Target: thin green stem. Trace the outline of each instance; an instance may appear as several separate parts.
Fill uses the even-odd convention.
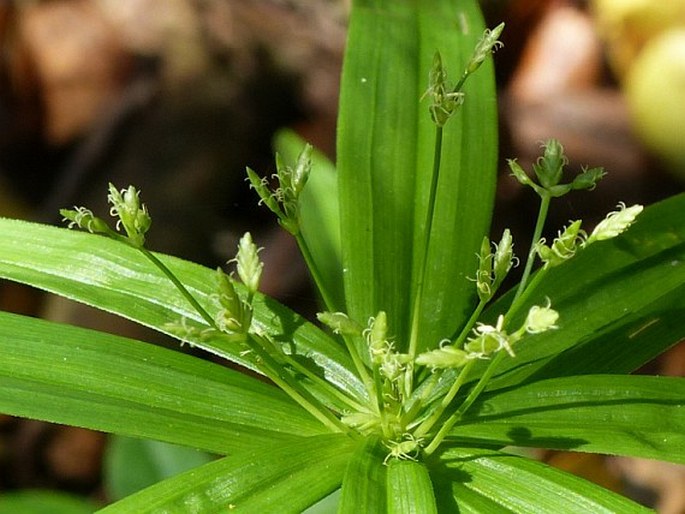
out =
[[[375,395],[379,413],[383,412],[385,403],[383,397],[383,383],[381,375],[378,364],[373,364],[373,374]]]
[[[456,347],[460,347],[479,318],[483,310],[487,304],[487,301],[480,300],[476,308],[469,319],[464,326],[458,336],[454,339],[452,344]]]
[[[408,352],[413,360],[417,351],[424,282],[426,277],[430,238],[432,227],[441,161],[443,137],[443,130],[442,126],[436,126],[433,165],[425,222],[421,244],[420,262],[417,267],[418,273],[412,312],[410,338]],[[405,385],[407,397],[411,394],[413,387],[413,370],[408,368],[405,379]]]
[[[430,455],[441,443],[452,428],[462,417],[475,401],[484,389],[500,363],[507,354],[506,352],[500,351],[493,359],[477,383],[464,401],[454,413],[449,417],[429,444],[424,450],[426,454]]]
[[[475,360],[471,360],[462,368],[457,378],[446,395],[442,399],[440,403],[427,419],[418,427],[414,433],[415,437],[419,438],[426,434],[432,429],[435,424],[441,417],[446,409],[450,404],[457,394],[462,386],[476,361]]]
[[[336,416],[305,389],[288,373],[283,368],[263,347],[259,336],[252,334],[247,334],[246,341],[251,350],[253,350],[262,361],[265,370],[268,370],[267,376],[279,387],[304,409],[326,426],[335,432],[340,432],[349,433],[350,429],[339,420]]]
[[[444,411],[457,393],[462,384],[465,377],[464,370],[466,368],[470,369],[473,361],[465,366],[455,380],[447,394],[449,398],[446,402],[443,400],[430,417],[423,421],[418,430],[423,434],[427,433]],[[483,310],[487,303],[486,301],[480,300],[476,308],[467,322],[464,326],[459,334],[453,341],[454,347],[460,347],[479,318]],[[427,390],[427,394],[422,395],[415,403],[412,407],[411,412],[417,412],[423,405],[423,401],[427,396],[437,380],[434,373],[431,378],[433,384]],[[411,419],[407,415],[407,419]]]
[[[413,396],[410,397],[408,403],[411,407],[403,414],[401,422],[405,426],[409,426],[413,424],[415,426],[419,424],[415,419],[418,413],[423,409],[424,403],[429,397],[441,377],[443,370],[436,370],[435,372],[430,374],[430,376],[420,383],[420,385],[414,392]]]
[[[320,273],[318,268],[315,263],[310,249],[300,230],[295,237],[299,248],[302,255],[323,302],[326,309],[332,312],[339,310],[339,307],[336,306],[330,293],[325,285],[323,278]]]
[[[475,386],[464,401],[443,425],[434,438],[425,449],[426,454],[432,453],[439,445],[451,429],[462,417],[482,392],[505,356],[505,352],[500,351],[492,360]],[[420,426],[415,435],[419,437],[428,431],[456,395],[468,372],[467,368],[476,361],[471,361],[465,366],[450,390],[444,398],[436,411]],[[546,274],[546,269],[541,269],[530,282],[527,287],[520,292],[506,313],[505,320],[515,315]],[[425,424],[435,416],[433,423],[424,428]]]
[[[349,336],[343,334],[342,338],[355,366],[358,374],[365,386],[370,398],[373,397],[375,388],[374,381],[368,371],[366,366],[357,351],[357,348],[353,339]]]
[[[535,260],[536,252],[535,248],[541,236],[547,216],[551,199],[551,196],[545,192],[545,194],[541,196],[541,202],[528,256],[522,277],[517,289],[514,299],[514,303],[519,298],[525,289]]]
[[[423,249],[417,269],[418,270],[417,283],[412,310],[410,337],[408,351],[409,355],[414,358],[418,349],[419,329],[421,317],[421,308],[424,284],[427,272],[427,265],[430,239],[434,214],[441,163],[443,139],[443,126],[436,124],[433,164],[426,217],[421,248]],[[410,397],[413,390],[413,370],[408,368],[405,379],[405,397]],[[462,91],[464,85],[470,74],[466,69],[451,92],[458,93]]]
[[[295,237],[306,264],[310,272],[320,294],[326,308],[331,311],[337,311],[336,306],[329,292],[325,286],[318,269],[315,265],[311,252],[308,245],[300,232]],[[348,336],[342,336],[346,348],[351,357],[357,373],[366,387],[370,397],[373,397],[373,381],[361,357],[353,340]]]
[[[536,253],[535,247],[541,236],[547,216],[551,199],[550,194],[543,194],[541,198],[541,202],[528,256],[523,274],[511,306],[504,319],[511,317],[517,311],[539,282],[544,274],[544,269],[539,272],[529,286],[533,287],[527,287]],[[428,454],[432,453],[439,445],[451,429],[460,419],[482,392],[494,374],[498,366],[505,357],[506,353],[500,351],[492,360],[477,383],[464,401],[443,425],[431,442],[424,450]]]
[[[326,392],[329,397],[336,398],[344,403],[353,410],[360,411],[364,409],[365,407],[358,403],[338,389],[309,369],[287,354],[283,354],[283,357],[286,364],[291,367],[297,372],[305,376],[314,383],[316,383],[320,388]]]
[[[349,432],[349,428],[344,425],[334,414],[309,393],[300,386],[293,378],[261,345],[253,334],[247,334],[246,341],[250,347],[259,357],[262,361],[262,369],[268,377],[296,402],[326,426],[336,432]],[[175,286],[194,308],[211,327],[218,329],[214,320],[192,295],[169,268],[151,252],[143,247],[137,247],[146,257],[168,277]]]
[[[526,287],[515,299],[510,306],[506,316],[507,320],[516,315],[520,309],[530,297],[547,273],[548,269],[543,267],[535,274]]]
[[[413,403],[409,403],[410,407],[407,411],[403,413],[400,419],[400,425],[411,429],[415,426],[419,425],[422,420],[419,418],[417,419],[418,414],[422,411],[423,406],[424,394],[421,397],[413,401]],[[432,383],[428,385],[428,395],[435,384]],[[427,379],[431,381],[431,378]]]
[[[453,93],[457,93],[461,92],[466,81],[470,75],[466,70],[462,75],[452,91]]]
[[[215,321],[212,317],[199,303],[168,267],[150,251],[143,247],[135,247],[139,250],[157,267],[164,273],[184,297],[206,322],[210,327],[217,328]]]

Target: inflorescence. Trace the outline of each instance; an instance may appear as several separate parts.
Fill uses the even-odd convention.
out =
[[[492,301],[509,272],[518,264],[511,233],[507,228],[496,243],[484,237],[477,259],[474,281],[478,303],[470,320],[459,333],[434,342],[431,349],[416,355],[405,351],[407,342],[393,340],[384,310],[367,320],[353,320],[345,312],[319,312],[317,319],[345,342],[368,393],[365,403],[349,397],[301,364],[290,345],[279,343],[279,334],[268,334],[253,322],[254,299],[259,287],[263,266],[258,249],[248,232],[239,241],[232,274],[217,268],[215,290],[210,307],[202,306],[164,264],[144,247],[146,234],[151,225],[151,217],[133,185],[121,191],[109,184],[110,214],[117,220],[114,229],[83,206],[60,211],[71,226],[108,237],[140,250],[169,277],[206,322],[200,328],[184,319],[166,327],[182,339],[193,342],[221,336],[241,348],[240,354],[331,429],[359,435],[380,434],[388,450],[386,462],[391,459],[417,459],[420,454],[434,451],[454,425],[471,405],[502,358],[516,358],[516,348],[534,336],[558,328],[562,317],[545,297],[539,305],[528,301],[545,272],[568,261],[591,244],[618,236],[633,223],[643,206],[621,204],[587,235],[580,220],[571,221],[549,245],[540,235],[549,201],[575,190],[592,190],[605,173],[601,168],[584,169],[569,182],[562,183],[567,160],[560,142],[551,139],[543,144],[543,154],[533,166],[534,181],[515,160],[508,161],[513,177],[536,192],[541,200],[540,214],[521,282],[507,311],[499,314],[493,325],[478,319],[486,304]],[[275,189],[248,167],[250,185],[287,231],[297,237],[300,232],[299,198],[311,171],[311,147],[307,145],[292,168],[276,157]],[[436,52],[426,94],[430,99],[429,114],[440,131],[465,100],[462,84],[498,46],[502,25],[484,34],[455,87],[449,84],[441,55]],[[315,382],[347,405],[335,411],[306,390],[302,378]],[[487,362],[489,366],[461,403],[455,400],[475,362]],[[512,328],[510,321],[524,304],[530,305],[523,322]],[[451,386],[436,397],[433,393],[438,382],[451,377]],[[542,262],[538,273],[528,282],[533,260]]]

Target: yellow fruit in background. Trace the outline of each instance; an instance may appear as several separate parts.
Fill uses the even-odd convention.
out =
[[[685,26],[663,32],[649,41],[634,60],[624,80],[624,89],[633,120],[634,129],[647,148],[663,159],[685,178]]]
[[[677,26],[685,26],[685,0],[593,0],[592,5],[593,14],[597,24],[598,32],[607,45],[607,54],[614,71],[619,78],[623,78],[630,68],[632,62],[646,43],[652,38],[664,31]]]

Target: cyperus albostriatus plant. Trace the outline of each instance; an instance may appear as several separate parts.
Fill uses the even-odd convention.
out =
[[[547,140],[530,177],[514,160],[508,163],[516,179],[539,194],[540,206],[529,255],[522,256],[521,282],[508,293],[497,293],[518,260],[508,229],[493,244],[487,235],[492,207],[497,153],[495,95],[490,57],[503,27],[485,32],[475,0],[375,1],[353,2],[341,92],[336,177],[330,164],[308,146],[297,156],[292,137],[284,135],[273,181],[247,171],[254,190],[300,246],[324,305],[315,325],[258,292],[263,263],[249,233],[240,242],[231,274],[148,251],[144,244],[151,220],[135,188],[109,190],[115,229],[83,207],[62,211],[65,218],[84,232],[0,219],[0,276],[40,287],[129,318],[267,376],[271,384],[183,354],[110,335],[1,313],[0,338],[6,355],[0,366],[0,409],[8,413],[173,442],[227,456],[149,488],[104,509],[113,512],[311,511],[368,512],[639,512],[641,506],[580,479],[507,451],[511,445],[639,456],[685,462],[685,386],[682,379],[626,375],[682,338],[685,237],[685,198],[680,196],[646,209],[622,205],[591,231],[572,220],[551,243],[540,238],[549,204],[555,197],[593,188],[604,172],[596,167],[566,179],[562,144]]]

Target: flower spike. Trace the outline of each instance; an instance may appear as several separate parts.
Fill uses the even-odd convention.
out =
[[[520,183],[532,188],[540,197],[560,197],[573,190],[594,189],[598,181],[606,174],[603,169],[599,167],[587,169],[587,167],[569,183],[561,183],[565,167],[568,163],[563,147],[559,141],[554,139],[549,139],[543,143],[544,153],[533,165],[533,170],[539,183],[534,182],[518,163],[513,158],[507,161],[512,174]]]
[[[466,68],[466,74],[470,74],[476,71],[490,54],[503,46],[503,44],[499,39],[505,26],[505,23],[501,23],[494,28],[485,30],[474,51]]]
[[[570,223],[554,240],[551,246],[546,246],[544,238],[539,241],[535,246],[535,250],[544,264],[545,268],[555,267],[572,258],[580,247],[583,239],[584,233],[581,229],[582,220],[577,220]]]
[[[74,209],[61,209],[60,213],[63,217],[63,221],[68,221],[68,228],[72,228],[76,227],[95,234],[100,234],[109,235],[112,231],[104,220],[95,216],[92,211],[84,207],[75,206]]]
[[[251,295],[256,293],[258,289],[264,265],[259,258],[258,253],[260,249],[255,245],[249,232],[246,232],[240,240],[238,247],[238,252],[235,259],[236,265],[236,270],[240,279],[247,288]]]
[[[424,96],[430,96],[432,100],[429,110],[433,121],[438,127],[443,127],[456,111],[459,106],[463,104],[464,98],[464,93],[460,91],[454,91],[447,81],[447,75],[440,53],[436,52],[434,55],[432,68],[429,73],[429,86]]]
[[[139,192],[134,186],[130,186],[126,189],[120,191],[110,182],[108,199],[111,205],[110,212],[111,215],[118,218],[117,224],[117,228],[123,227],[127,235],[130,242],[137,247],[143,247],[145,240],[145,235],[151,225],[151,218],[148,213],[147,208],[140,200]]]
[[[530,308],[525,323],[524,322],[525,331],[530,334],[537,334],[558,328],[556,324],[559,318],[559,313],[553,309],[551,309],[549,299],[548,301],[548,305],[543,307],[535,305]]]
[[[643,206],[638,204],[628,207],[622,202],[618,206],[618,210],[611,212],[597,225],[588,238],[585,244],[587,245],[597,241],[601,241],[613,238],[622,233],[630,227],[637,217],[643,210]]]
[[[260,198],[260,203],[264,203],[277,217],[280,225],[293,235],[297,235],[300,231],[299,197],[308,179],[312,166],[311,155],[314,148],[307,143],[299,156],[294,168],[285,164],[280,155],[276,154],[276,162],[277,172],[274,176],[278,182],[278,187],[273,191],[269,188],[267,179],[261,177],[251,168],[247,167],[247,176],[251,186],[258,194]]]

